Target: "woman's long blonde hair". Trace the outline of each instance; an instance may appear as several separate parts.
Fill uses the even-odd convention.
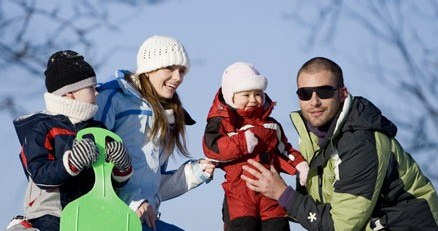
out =
[[[149,80],[149,76],[145,73],[140,74],[136,77],[134,73],[129,74],[124,76],[127,81],[132,83],[134,78],[139,80],[139,84],[134,84],[144,98],[150,105],[155,116],[150,133],[146,134],[153,138],[159,135],[158,139],[160,143],[164,148],[166,154],[171,155],[176,146],[179,153],[187,157],[190,157],[186,147],[185,130],[185,120],[184,109],[176,91],[172,98],[168,99],[160,97]],[[165,109],[173,109],[175,120],[175,122],[172,127],[168,122],[165,113]],[[142,87],[139,90],[138,87]]]

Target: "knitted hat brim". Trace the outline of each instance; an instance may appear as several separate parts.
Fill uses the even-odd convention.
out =
[[[63,86],[63,87],[56,90],[57,91],[52,92],[52,94],[61,96],[64,95],[69,92],[73,92],[84,88],[92,86],[97,84],[97,80],[95,76],[94,76],[71,84]]]
[[[232,86],[230,86],[231,89],[226,88],[222,88],[223,97],[226,103],[231,106],[234,107],[233,98],[234,94],[239,92],[253,90],[260,90],[265,91],[267,88],[267,84],[268,84],[267,80],[264,76],[258,75],[254,75],[250,76],[247,76],[234,80]]]

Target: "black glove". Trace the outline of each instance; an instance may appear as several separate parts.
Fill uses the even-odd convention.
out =
[[[106,161],[111,162],[113,162],[116,168],[123,171],[128,171],[131,167],[131,161],[129,156],[126,151],[126,149],[123,144],[122,142],[116,141],[112,141],[106,144]]]
[[[69,158],[69,164],[75,168],[80,172],[81,171],[85,169],[90,167],[97,159],[98,154],[98,150],[95,144],[92,139],[87,138],[85,138],[81,140],[74,140],[73,143],[72,150],[71,154]]]

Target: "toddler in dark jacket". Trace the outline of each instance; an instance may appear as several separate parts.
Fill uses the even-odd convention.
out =
[[[57,51],[49,58],[46,71],[44,72],[47,91],[44,95],[47,110],[18,118],[13,122],[22,148],[20,155],[20,159],[28,181],[24,202],[24,208],[25,218],[22,217],[10,223],[7,230],[18,230],[27,228],[48,231],[54,231],[59,230],[61,211],[67,204],[90,191],[94,183],[94,173],[90,167],[97,159],[98,151],[93,139],[85,138],[81,140],[76,140],[76,133],[80,130],[87,127],[102,127],[102,125],[92,119],[97,110],[96,100],[96,75],[91,65],[84,60],[83,56],[71,50]],[[107,160],[114,162],[112,177],[116,186],[121,185],[128,180],[132,172],[130,160],[122,143],[115,141],[111,141],[106,144]]]

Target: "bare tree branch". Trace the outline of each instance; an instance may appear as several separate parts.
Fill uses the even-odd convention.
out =
[[[65,2],[54,2],[50,5],[41,1],[33,0],[0,0],[0,54],[0,71],[6,72],[15,68],[26,71],[31,76],[39,78],[46,64],[47,57],[52,51],[67,47],[74,49],[80,49],[90,53],[95,53],[96,41],[94,41],[91,35],[94,31],[101,29],[105,29],[109,31],[117,31],[121,22],[132,19],[133,12],[137,11],[139,6],[145,5],[158,4],[164,2],[164,0],[150,0],[146,1],[134,0],[114,0],[105,2],[88,0],[81,0]],[[11,95],[0,96],[0,112],[7,111],[14,118],[25,113],[24,111],[18,109],[14,99]],[[132,12],[125,12],[127,16],[116,19],[110,18],[108,7],[113,3],[120,4],[125,4]],[[96,70],[105,62],[105,58],[100,61],[96,60],[94,66]]]

